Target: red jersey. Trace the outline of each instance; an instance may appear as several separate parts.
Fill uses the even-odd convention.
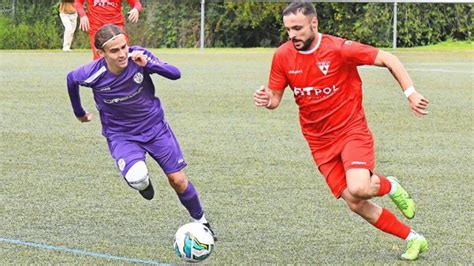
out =
[[[88,16],[91,29],[97,29],[106,24],[124,25],[125,21],[122,12],[122,0],[87,0],[87,16]],[[83,5],[85,0],[75,0],[75,5],[80,17],[86,16]],[[135,8],[139,11],[142,11],[142,6],[139,0],[127,0],[131,8]]]
[[[283,90],[289,85],[293,92],[295,101],[299,108],[299,116],[303,134],[309,142],[322,145],[327,143],[327,141],[336,139],[342,134],[348,131],[354,123],[365,121],[365,117],[362,105],[362,83],[357,70],[357,65],[374,64],[378,49],[370,46],[324,34],[319,34],[318,43],[315,48],[310,51],[299,51],[294,48],[292,41],[287,42],[278,48],[274,54],[271,69],[268,87],[273,90]]]

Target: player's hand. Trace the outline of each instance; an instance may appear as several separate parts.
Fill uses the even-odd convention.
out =
[[[128,13],[129,14],[128,19],[130,22],[134,23],[138,22],[139,15],[139,11],[135,8],[131,9]]]
[[[88,32],[90,28],[90,25],[88,17],[86,15],[80,18],[80,28],[83,32],[84,31]]]
[[[429,101],[426,99],[419,93],[415,91],[413,94],[408,97],[409,102],[412,110],[415,114],[416,116],[420,117],[420,116],[429,114],[429,112],[425,110],[427,109],[429,105]]]
[[[143,53],[143,51],[133,51],[133,52],[129,54],[129,56],[135,63],[141,67],[144,67],[147,63],[148,61],[146,57]]]
[[[254,102],[256,106],[261,107],[270,107],[271,105],[271,98],[272,94],[266,87],[262,85],[254,94]]]
[[[86,114],[85,115],[81,117],[77,117],[78,120],[83,123],[86,122],[90,122],[92,120],[93,116],[92,114],[86,111]]]

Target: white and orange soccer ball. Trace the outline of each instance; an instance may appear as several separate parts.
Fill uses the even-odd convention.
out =
[[[214,239],[212,234],[208,228],[202,224],[197,222],[193,222],[184,225],[179,228],[175,234],[174,247],[177,256],[188,262],[197,262],[202,261],[208,258],[214,249]]]

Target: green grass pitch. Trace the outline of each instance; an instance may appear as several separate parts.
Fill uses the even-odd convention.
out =
[[[157,93],[163,103],[167,118],[180,142],[188,164],[186,172],[198,190],[207,214],[219,236],[215,251],[205,263],[219,265],[237,263],[245,265],[270,263],[293,264],[397,264],[406,242],[380,232],[351,212],[342,201],[334,199],[314,164],[307,145],[300,132],[296,106],[288,89],[280,107],[273,111],[256,108],[253,103],[252,92],[267,81],[273,49],[210,49],[203,52],[192,50],[154,50],[155,55],[182,69],[182,79],[173,82],[154,76]],[[40,244],[164,263],[180,263],[171,245],[177,227],[191,221],[159,167],[149,158],[147,162],[156,191],[156,198],[149,202],[144,200],[122,180],[109,154],[89,88],[81,88],[83,105],[95,115],[93,123],[81,124],[75,119],[67,94],[66,73],[91,59],[89,50],[66,53],[46,51],[0,51],[0,211],[1,217],[0,238]],[[416,51],[403,49],[395,52],[408,69],[419,91],[431,101],[430,115],[419,119],[411,113],[404,95],[387,70],[365,67],[360,69],[364,85],[364,104],[370,127],[376,137],[376,171],[398,177],[417,202],[417,217],[407,223],[429,239],[431,249],[417,261],[422,264],[468,264],[473,262],[473,119],[473,96],[474,54],[472,50],[454,51]],[[80,264],[127,264],[131,262],[0,241],[0,264]],[[405,221],[389,198],[377,198],[376,202],[388,208]]]

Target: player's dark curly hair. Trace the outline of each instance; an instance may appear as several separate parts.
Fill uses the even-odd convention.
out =
[[[286,7],[283,11],[283,16],[286,16],[291,14],[295,14],[295,15],[300,12],[304,15],[307,16],[317,16],[317,14],[316,10],[314,6],[311,2],[302,0],[298,0],[294,1]]]
[[[103,50],[103,46],[105,42],[106,42],[115,36],[119,35],[120,34],[125,34],[118,26],[111,24],[107,24],[103,26],[96,32],[94,41],[94,45],[96,49],[100,49]]]

